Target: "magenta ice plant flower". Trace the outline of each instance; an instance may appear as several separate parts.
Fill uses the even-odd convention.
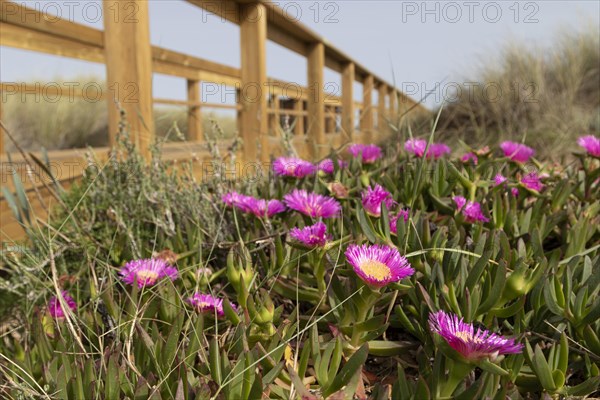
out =
[[[237,208],[241,211],[246,213],[250,213],[258,217],[271,217],[286,210],[285,205],[280,201],[275,199],[269,200],[255,198],[251,196],[243,195],[236,192],[232,192],[224,195],[222,197],[223,202],[228,205]]]
[[[478,163],[478,158],[476,154],[472,152],[470,152],[465,154],[460,158],[461,162],[466,163],[464,164],[471,162],[475,165],[479,164]]]
[[[295,227],[290,230],[290,234],[291,238],[297,242],[305,247],[310,248],[323,247],[331,237],[331,236],[327,234],[327,226],[322,222],[320,221],[313,225],[300,228]]]
[[[451,153],[451,149],[446,145],[442,143],[432,143],[429,147],[427,154],[427,157],[430,158],[438,159],[442,157],[443,155]]]
[[[423,139],[410,139],[405,142],[404,147],[405,150],[413,154],[418,157],[422,157],[425,153],[425,152],[427,145],[427,141]]]
[[[410,139],[405,142],[404,149],[418,157],[422,157],[425,153],[426,148],[427,152],[427,157],[437,159],[441,157],[445,154],[449,154],[451,152],[450,148],[446,145],[441,143],[432,143],[427,149],[427,141],[423,139]]]
[[[537,191],[537,192],[541,191],[544,187],[544,185],[542,184],[540,176],[535,172],[531,172],[523,176],[520,181],[523,186],[530,190]]]
[[[579,138],[577,142],[580,146],[584,148],[589,155],[600,158],[600,138],[593,135],[588,135]]]
[[[484,216],[481,210],[481,205],[477,202],[468,201],[462,196],[456,196],[452,198],[456,205],[459,212],[461,212],[467,222],[472,223],[480,221],[484,222],[488,222],[490,220]]]
[[[219,318],[224,316],[223,300],[213,296],[209,294],[195,293],[187,299],[188,303],[192,305],[197,312],[209,314],[216,314]],[[231,302],[231,306],[235,312],[237,310],[237,306]]]
[[[274,173],[280,176],[285,176],[298,178],[302,178],[313,174],[317,171],[317,167],[310,162],[299,158],[291,157],[278,157],[274,162],[272,166]]]
[[[520,163],[524,163],[528,161],[535,153],[533,149],[523,144],[518,143],[510,141],[505,141],[500,144],[500,147],[503,152],[505,157],[507,157],[512,160]]]
[[[52,296],[48,302],[47,306],[48,312],[52,318],[57,319],[61,319],[65,318],[66,312],[62,307],[59,299],[55,296]],[[61,291],[61,295],[63,300],[65,304],[71,311],[75,311],[77,307],[76,303],[72,297],[65,291]]]
[[[164,278],[168,278],[172,280],[176,279],[178,275],[177,269],[161,259],[155,258],[151,259],[142,259],[130,261],[122,267],[119,273],[126,284],[133,285],[136,279],[138,287],[141,288],[145,286],[153,286],[160,280]]]
[[[394,201],[391,194],[380,185],[376,184],[374,188],[368,187],[362,194],[362,204],[366,212],[370,215],[377,217],[381,216],[381,206],[384,202],[388,210],[394,205]]]
[[[285,203],[289,208],[297,211],[305,215],[315,218],[328,218],[337,216],[340,213],[341,207],[340,203],[332,197],[322,195],[304,190],[295,189],[294,191],[284,196]]]
[[[397,249],[386,245],[370,245],[366,244],[359,246],[351,243],[345,252],[346,259],[360,278],[370,286],[377,288],[383,287],[390,283],[399,281],[414,274],[414,270],[405,257],[401,256]]]
[[[240,207],[244,202],[244,201],[247,196],[241,194],[235,191],[224,194],[222,197],[222,201],[228,206]]]
[[[395,215],[391,217],[389,222],[390,226],[390,232],[394,234],[397,234],[397,224],[399,219],[401,218],[406,222],[408,221],[409,217],[409,211],[404,209],[402,209]]]
[[[322,160],[317,166],[318,170],[326,174],[333,174],[334,170],[334,163],[332,159],[327,158],[327,159]],[[338,159],[338,164],[339,168],[345,168],[348,164],[342,160]]]
[[[277,214],[285,211],[286,209],[285,205],[281,201],[274,199],[269,200],[261,199],[257,199],[252,197],[248,197],[245,202],[245,207],[248,213],[250,213],[260,218],[265,216],[270,218]]]
[[[500,173],[498,173],[494,178],[494,186],[498,186],[504,184],[507,180],[507,178]]]
[[[376,145],[372,144],[367,145],[363,144],[351,144],[348,148],[349,153],[356,158],[361,157],[362,162],[366,164],[371,164],[377,161],[382,155],[382,151],[380,147]]]
[[[523,349],[523,345],[516,342],[515,340],[504,337],[480,328],[475,329],[473,324],[466,323],[456,315],[452,314],[448,314],[443,311],[429,314],[429,325],[431,330],[441,336],[448,344],[452,348],[468,361],[477,362],[488,358],[493,360],[499,355],[520,353]]]

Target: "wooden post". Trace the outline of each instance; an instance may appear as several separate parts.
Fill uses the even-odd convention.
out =
[[[271,108],[274,112],[270,114],[270,118],[271,124],[270,122],[271,135],[277,137],[279,133],[281,117],[280,110],[280,100],[279,95],[273,94],[271,105]]]
[[[388,93],[387,85],[384,83],[380,83],[378,91],[378,113],[377,111],[378,117],[378,134],[382,135],[387,133],[388,119],[386,103],[387,91]]]
[[[335,133],[335,107],[330,106],[326,106],[326,121],[325,125],[326,127],[325,132],[326,134],[331,133]]]
[[[373,126],[374,122],[373,113],[372,94],[374,87],[374,77],[371,75],[367,75],[363,81],[363,106],[361,118],[361,130],[363,134],[363,141],[370,142],[374,139],[372,138],[373,132]]]
[[[188,107],[188,141],[193,141],[198,142],[203,140],[203,132],[201,106],[197,105],[192,105]],[[200,103],[200,81],[188,79],[187,82],[187,98],[189,102]]]
[[[354,63],[348,63],[342,67],[342,120],[342,129],[348,136],[349,140],[353,141],[355,123],[354,94],[353,87],[355,79],[355,67]]]
[[[295,121],[294,134],[297,136],[303,136],[305,132],[304,131],[304,115],[302,115],[296,114],[295,119],[296,123]],[[296,100],[295,101],[294,105],[294,109],[296,112],[300,112],[304,111],[304,100],[300,98]]]
[[[253,162],[259,160],[265,162],[269,162],[268,115],[268,95],[266,67],[267,12],[265,5],[260,3],[240,4],[241,72],[241,94],[240,98],[241,106],[241,124],[239,128],[244,145],[244,160]]]
[[[324,85],[324,69],[325,59],[324,44],[319,42],[309,46],[308,55],[308,84],[309,90],[307,102],[308,120],[308,137],[311,154],[314,158],[318,158],[327,151],[322,147],[325,145],[325,128]]]
[[[120,116],[119,107],[125,112],[131,136],[141,152],[147,159],[150,154],[150,149],[154,136],[154,128],[152,94],[152,57],[149,28],[148,2],[144,0],[103,0],[104,22],[104,42],[108,91],[108,114],[109,138],[111,146],[116,143],[116,135],[119,128]],[[132,16],[131,10],[137,10]]]
[[[394,89],[392,89],[389,94],[390,98],[390,109],[389,113],[392,123],[396,124],[398,123],[397,119],[398,115],[397,102],[397,91]]]
[[[4,146],[4,138],[5,134],[4,130],[0,127],[0,157],[4,156],[5,149]],[[1,91],[0,93],[0,120],[4,123],[3,119],[3,115],[2,111],[3,107],[2,96],[3,98]]]

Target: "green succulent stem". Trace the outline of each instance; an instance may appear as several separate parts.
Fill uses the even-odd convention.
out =
[[[452,395],[458,386],[468,375],[473,369],[472,365],[462,362],[454,361],[449,369],[449,373],[448,378],[441,389],[440,396],[441,399],[448,399],[452,398]]]
[[[361,340],[363,332],[359,329],[358,329],[356,325],[366,320],[378,297],[378,292],[375,292],[367,286],[364,285],[356,300],[355,304],[357,308],[357,313],[355,323],[352,332],[350,344],[355,348],[357,348],[362,344]]]

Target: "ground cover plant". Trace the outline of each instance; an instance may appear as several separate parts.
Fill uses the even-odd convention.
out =
[[[158,147],[151,162],[145,165],[125,136],[108,162],[89,169],[76,189],[58,195],[62,203],[47,227],[36,223],[21,192],[9,197],[13,210],[28,228],[29,241],[20,252],[3,252],[0,275],[3,330],[0,346],[0,393],[4,398],[115,399],[321,399],[479,399],[579,398],[597,395],[600,382],[600,195],[600,141],[594,136],[583,137],[569,165],[548,164],[535,158],[535,149],[510,141],[496,148],[452,149],[428,135],[405,138],[395,146],[351,144],[316,164],[290,156],[277,159],[265,176],[231,181],[218,163],[209,178],[198,182],[184,165],[178,172],[161,162]]]

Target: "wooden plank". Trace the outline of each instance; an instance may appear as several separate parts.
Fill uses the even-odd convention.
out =
[[[377,113],[378,117],[377,128],[378,134],[382,135],[387,133],[388,129],[388,117],[386,104],[386,100],[388,92],[388,86],[384,83],[380,83],[378,90],[378,109]]]
[[[267,110],[269,114],[270,128],[270,136],[278,136],[279,131],[280,127],[280,116],[283,110],[280,109],[280,99],[278,95],[273,95],[271,101],[271,107]]]
[[[389,115],[390,113],[390,118],[393,124],[397,124],[399,122],[397,121],[398,115],[398,103],[397,105],[398,98],[398,94],[397,90],[393,89],[392,89],[389,95],[390,97],[390,107]]]
[[[125,112],[130,131],[141,153],[148,158],[150,154],[150,147],[153,142],[154,134],[154,126],[152,96],[152,52],[150,43],[148,2],[143,0],[103,0],[104,18],[104,35],[107,84],[111,96],[107,96],[108,100],[109,138],[112,145],[116,144],[116,135],[119,129],[120,119],[120,109]],[[127,10],[136,9],[135,24],[123,18],[113,18],[112,13],[115,8],[119,10],[121,15],[126,15]]]
[[[37,5],[38,10],[26,7],[18,3],[4,0],[0,0],[0,5],[1,9],[0,16],[0,21],[13,25],[28,28],[32,28],[39,32],[54,35],[59,31],[63,35],[83,44],[102,47],[103,43],[102,31],[58,17],[39,11],[40,4]],[[125,19],[131,12],[131,8],[128,13],[124,14]],[[115,18],[115,13],[110,13],[113,18]]]
[[[191,68],[195,70],[200,70],[212,73],[219,76],[224,76],[232,78],[240,78],[240,69],[185,54],[162,48],[154,46],[152,49],[152,56],[153,60],[160,61],[168,63]]]
[[[335,107],[327,106],[326,107],[325,132],[326,134],[335,133],[336,126],[335,121],[336,116]]]
[[[363,106],[360,124],[363,141],[370,142],[372,141],[373,128],[374,122],[373,113],[372,94],[374,87],[374,78],[372,75],[368,75],[364,78],[363,85]]]
[[[307,64],[308,70],[308,77],[307,81],[309,90],[309,96],[307,100],[308,122],[308,131],[307,133],[309,142],[313,145],[312,156],[315,158],[319,158],[321,154],[325,153],[325,109],[324,100],[325,94],[323,90],[324,86],[324,62],[325,60],[323,43],[314,43],[309,48]]]
[[[193,103],[188,108],[188,130],[187,137],[188,141],[193,141],[195,142],[203,140],[202,121],[202,114],[200,106],[200,81],[196,80],[187,80],[187,96],[188,102]]]
[[[240,6],[240,11],[243,17],[240,24],[241,52],[241,76],[242,80],[240,101],[242,106],[239,128],[244,145],[244,156],[246,160],[254,162],[258,159],[264,162],[269,161],[268,123],[266,85],[267,80],[266,69],[266,45],[267,23],[266,10],[263,4],[254,3]]]
[[[306,116],[309,114],[305,111],[299,111],[291,109],[286,109],[280,108],[274,109],[276,108],[268,108],[268,113],[271,114],[285,115],[296,116]]]
[[[0,128],[0,156],[4,155],[5,149],[4,143],[4,139],[5,133],[1,126]],[[3,103],[5,103],[1,100],[5,97],[0,95],[0,121],[3,121]]]
[[[353,139],[355,126],[354,90],[355,70],[354,63],[348,63],[344,65],[342,72],[342,132],[345,132],[352,142]]]
[[[0,22],[0,45],[38,52],[100,63],[104,63],[104,55],[102,47],[85,44],[72,39],[52,35],[25,27],[9,24],[4,22]]]
[[[294,134],[297,136],[303,136],[305,133],[304,125],[305,115],[308,114],[304,110],[304,101],[300,99],[297,99],[294,104],[294,112],[296,113],[295,117]]]
[[[303,56],[307,56],[308,52],[308,47],[306,42],[294,37],[289,35],[280,28],[272,24],[269,24],[267,30],[267,38],[272,41],[282,46]]]

